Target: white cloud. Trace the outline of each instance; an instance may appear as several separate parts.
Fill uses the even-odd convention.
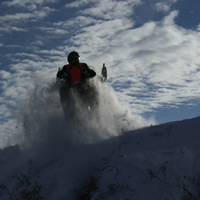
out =
[[[91,52],[91,48],[97,52],[99,51],[97,50],[104,48],[108,48],[110,44],[111,46],[115,45],[109,42],[112,41],[112,37],[118,32],[125,30],[131,26],[131,24],[127,22],[126,24],[124,21],[116,19],[117,20],[113,20],[107,21],[90,26],[82,29],[81,33],[80,33],[76,35],[71,38],[71,42],[76,46],[76,45],[80,45],[82,47],[79,47],[85,51]]]
[[[27,31],[28,27],[24,28],[24,24],[27,24],[31,22],[35,22],[35,23],[44,18],[48,16],[49,14],[50,13],[55,11],[55,9],[52,9],[48,7],[42,7],[44,8],[40,9],[30,12],[20,12],[18,13],[1,15],[0,18],[1,30],[7,32],[15,31],[20,32],[21,32]],[[17,27],[20,25],[22,25],[22,27]]]
[[[156,2],[156,7],[157,11],[167,12],[170,11],[170,5],[168,3],[164,2],[158,2],[157,4]]]
[[[133,15],[133,10],[134,6],[138,5],[142,2],[140,0],[136,0],[118,1],[111,1],[103,0],[101,1],[100,1],[93,7],[88,8],[81,12],[83,14],[92,16],[96,18],[105,19],[109,20],[110,19],[123,18],[131,15],[132,13]]]
[[[176,0],[168,0],[164,1],[161,1],[156,3],[155,6],[157,11],[160,12],[169,12],[171,10],[171,6],[178,1]]]
[[[83,6],[85,6],[89,4],[91,5],[92,3],[92,5],[98,2],[98,0],[76,0],[70,3],[68,3],[64,6],[67,8],[77,8]]]
[[[48,7],[43,7],[43,8],[29,12],[21,12],[10,14],[1,15],[0,18],[0,26],[1,24],[0,30],[3,34],[3,32],[7,33],[20,32],[27,32],[27,34],[30,30],[30,27],[24,25],[27,24],[31,23],[35,24],[39,21],[42,20],[50,14],[50,13],[55,11],[55,9],[52,9]]]
[[[0,79],[5,79],[9,78],[10,74],[11,76],[10,72],[4,71],[6,70],[1,70],[0,73]]]
[[[51,3],[56,3],[60,1],[58,0],[31,0],[33,1],[25,0],[10,0],[12,1],[3,2],[4,5],[11,6],[23,7],[28,9],[30,10],[34,10],[38,8],[38,4],[40,7],[42,4]]]
[[[88,16],[83,16],[79,15],[76,17],[72,18],[69,20],[61,21],[53,23],[53,25],[56,27],[50,27],[53,29],[61,28],[69,33],[70,31],[79,30],[82,28],[92,25],[94,25],[102,22],[102,20],[98,20]]]
[[[25,32],[29,31],[26,29],[13,26],[6,25],[5,27],[4,25],[0,27],[0,31],[3,32],[9,33],[16,32]]]
[[[27,20],[28,19],[33,18],[33,14],[31,13],[17,13],[15,14],[7,14],[3,16],[0,16],[1,22],[9,22],[14,20],[15,21]]]

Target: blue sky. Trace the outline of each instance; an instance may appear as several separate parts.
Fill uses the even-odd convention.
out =
[[[200,110],[200,88],[200,62],[199,58],[200,52],[200,14],[198,10],[200,6],[199,0],[126,0],[78,0],[74,1],[46,0],[2,0],[0,4],[0,82],[1,87],[0,108],[0,119],[1,125],[5,131],[14,124],[13,112],[21,101],[29,96],[30,92],[34,87],[35,82],[41,79],[54,80],[57,69],[65,64],[67,55],[70,51],[75,50],[80,53],[81,61],[93,66],[99,75],[103,62],[108,68],[108,84],[114,88],[121,104],[128,108],[131,113],[149,118],[155,117],[160,123],[199,116]]]

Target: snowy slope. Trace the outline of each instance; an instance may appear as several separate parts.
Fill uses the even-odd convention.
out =
[[[87,144],[67,144],[62,140],[55,141],[50,144],[46,144],[38,145],[23,149],[18,146],[8,147],[0,151],[0,199],[4,200],[11,199],[47,199],[51,200],[56,199],[91,199],[95,200],[106,199],[110,200],[115,199],[134,199],[142,200],[151,199],[155,200],[174,199],[200,199],[200,148],[199,141],[200,118],[193,119],[159,125],[126,132],[119,136],[115,136],[98,142]]]
[[[36,87],[29,99],[23,102],[20,107],[19,120],[21,124],[14,135],[17,140],[17,144],[1,148],[0,153],[0,200],[39,200],[43,199],[54,200],[99,200],[103,199],[110,200],[145,200],[150,199],[155,200],[200,199],[200,149],[199,140],[200,118],[198,118],[158,125],[151,125],[153,121],[147,121],[138,116],[130,115],[118,102],[114,92],[105,85],[99,88],[100,98],[99,105],[94,114],[89,118],[82,118],[77,123],[77,120],[66,117],[61,107],[57,90],[48,83],[46,85],[40,83],[43,87]]]
[[[200,118],[161,125],[135,131],[129,132],[116,139],[116,143],[115,152],[106,168],[100,178],[100,188],[98,192],[96,192],[96,199],[101,199],[100,196],[104,196],[107,199],[153,199],[200,199],[200,153],[200,147],[199,142],[200,137],[199,133],[200,123]]]

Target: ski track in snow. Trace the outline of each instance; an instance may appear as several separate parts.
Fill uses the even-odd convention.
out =
[[[131,116],[117,101],[113,91],[106,86],[98,86],[101,94],[101,103],[96,112],[96,117],[91,118],[89,122],[83,118],[78,124],[73,120],[65,117],[61,108],[56,88],[47,84],[46,87],[36,87],[31,95],[31,98],[22,103],[19,121],[23,125],[18,135],[22,139],[14,146],[8,146],[0,151],[0,200],[20,199],[49,199],[47,200],[64,199],[88,199],[99,200],[103,199],[110,200],[118,199],[122,200],[126,199],[143,200],[150,199],[154,200],[175,199],[183,199],[189,196],[192,199],[199,198],[200,185],[199,182],[200,174],[199,170],[200,164],[199,130],[200,126],[200,118],[175,122],[154,126],[143,127],[151,123],[144,121],[140,116]]]

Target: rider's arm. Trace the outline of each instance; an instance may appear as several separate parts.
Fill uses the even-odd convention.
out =
[[[84,64],[84,68],[83,66],[84,70],[84,73],[87,79],[88,78],[92,78],[96,76],[96,73],[93,69],[89,68],[87,64]]]
[[[63,68],[57,72],[57,78],[63,79],[67,77],[66,67],[64,65]]]

